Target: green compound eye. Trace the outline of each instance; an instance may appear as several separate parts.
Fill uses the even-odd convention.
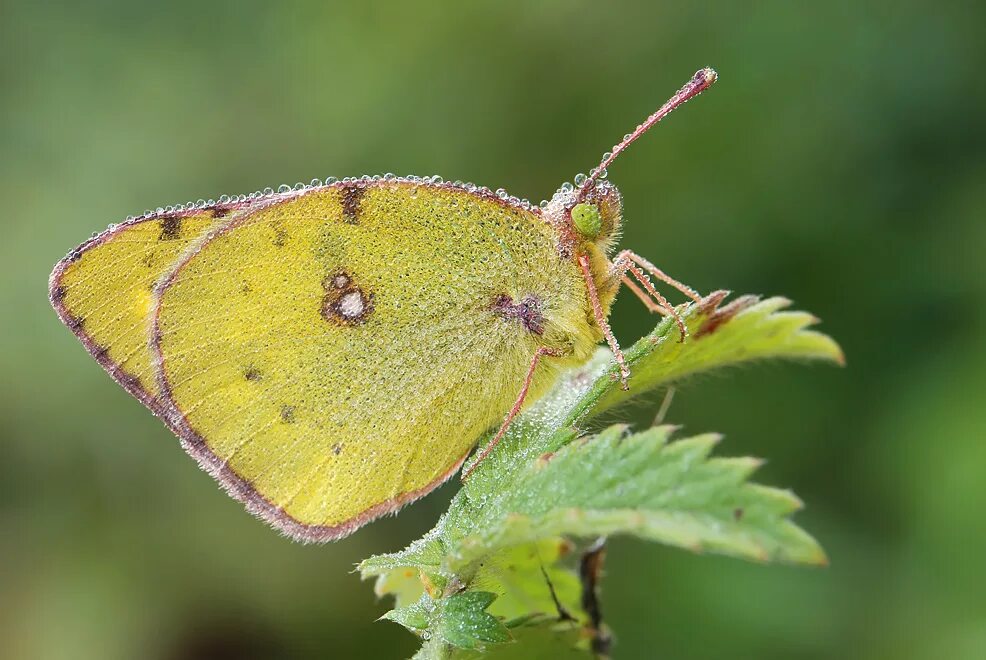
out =
[[[600,233],[602,226],[602,219],[598,208],[594,205],[586,203],[580,203],[572,208],[571,215],[575,227],[579,233],[588,238],[596,238]]]

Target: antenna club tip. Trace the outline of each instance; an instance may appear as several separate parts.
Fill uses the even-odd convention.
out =
[[[694,77],[696,81],[701,83],[705,89],[715,83],[718,77],[717,71],[710,67],[706,67],[696,72]]]

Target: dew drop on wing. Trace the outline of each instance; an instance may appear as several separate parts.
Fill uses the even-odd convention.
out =
[[[281,184],[278,188],[278,193],[286,193],[290,191],[290,187],[286,184]]]

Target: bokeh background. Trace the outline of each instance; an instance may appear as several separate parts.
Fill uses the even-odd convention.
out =
[[[397,549],[432,525],[455,489],[454,485],[342,542],[315,548],[292,544],[246,514],[185,456],[167,430],[103,374],[48,306],[45,281],[54,262],[95,230],[150,207],[326,177],[390,171],[471,180],[539,201],[601,154],[704,64],[720,72],[719,84],[635,145],[609,172],[626,199],[625,242],[701,290],[784,294],[819,316],[847,351],[848,367],[766,365],[695,380],[678,392],[668,418],[690,431],[724,431],[722,453],[767,456],[758,480],[795,489],[808,505],[797,519],[823,542],[832,559],[827,570],[763,566],[617,539],[612,542],[603,604],[622,658],[986,658],[986,189],[983,3],[867,2],[489,2],[97,2],[0,2],[0,599],[0,657],[14,658],[406,657],[417,641],[394,624],[373,622],[387,607],[350,570],[370,553]],[[655,323],[631,297],[619,301],[612,317],[619,336],[630,342]],[[625,418],[646,425],[657,405],[628,409]]]

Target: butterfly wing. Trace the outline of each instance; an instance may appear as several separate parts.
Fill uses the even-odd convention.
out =
[[[203,234],[227,221],[233,208],[216,206],[192,211],[154,214],[114,226],[76,248],[56,265],[50,277],[49,292],[51,301],[61,320],[76,334],[93,357],[129,392],[154,410],[156,406],[157,384],[153,373],[148,345],[147,320],[152,304],[154,286],[189,246]]]
[[[500,420],[513,401],[541,337],[496,311],[494,302],[504,293],[517,300],[534,291],[585,324],[584,288],[574,263],[558,258],[555,233],[535,212],[452,187],[378,181],[316,188],[248,213],[225,226],[161,280],[153,338],[168,419],[200,462],[249,508],[289,534],[305,540],[335,539],[431,490],[455,471],[480,434]],[[535,381],[534,396],[552,377],[547,364]]]

